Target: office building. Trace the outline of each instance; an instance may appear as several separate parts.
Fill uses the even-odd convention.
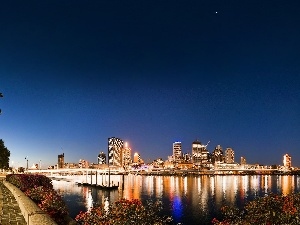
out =
[[[99,165],[100,164],[106,164],[106,154],[104,152],[100,152],[98,155],[97,160]]]
[[[241,161],[240,164],[242,165],[246,165],[247,164],[246,159],[245,157],[241,157]]]
[[[131,148],[129,147],[127,142],[125,142],[124,147],[122,150],[122,154],[121,163],[122,167],[126,168],[129,167],[132,162],[131,153]]]
[[[217,145],[214,150],[212,154],[212,163],[223,163],[224,161],[223,151],[221,145]]]
[[[179,162],[182,160],[182,147],[181,142],[174,142],[173,145],[173,161],[178,163]]]
[[[59,168],[64,168],[64,153],[63,153],[59,155],[58,156],[58,168],[61,169]]]
[[[283,164],[285,168],[291,168],[292,166],[291,160],[291,156],[289,154],[285,154],[283,157]]]
[[[209,160],[209,153],[207,149],[206,150],[207,145],[202,145],[200,141],[197,140],[192,143],[192,163],[196,166],[206,166],[210,163]]]
[[[136,153],[134,155],[133,163],[136,164],[142,164],[143,163],[143,159],[142,161],[140,154]]]
[[[121,167],[122,165],[122,156],[123,142],[121,139],[114,137],[110,137],[112,138],[108,138],[108,162],[109,166],[117,166]]]
[[[225,154],[225,163],[234,163],[234,151],[233,149],[228,147],[227,149],[226,147]]]

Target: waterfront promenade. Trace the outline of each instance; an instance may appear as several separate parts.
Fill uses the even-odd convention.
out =
[[[0,224],[3,225],[27,225],[23,215],[22,216],[21,210],[14,196],[8,188],[4,185],[3,181],[6,177],[0,175]]]

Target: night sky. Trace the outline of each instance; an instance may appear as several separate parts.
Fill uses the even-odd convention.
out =
[[[209,141],[208,149],[211,153],[219,143],[224,150],[228,147],[235,149],[235,162],[240,162],[240,156],[246,157],[248,163],[273,164],[282,165],[283,154],[287,153],[292,156],[292,165],[300,167],[300,1],[252,0],[188,1],[164,0],[150,1],[112,0],[100,1],[56,0],[16,1],[12,0],[0,2],[0,91],[4,96],[0,101],[2,112],[0,119],[0,137],[11,152],[10,165],[26,167],[26,155],[29,160],[29,166],[41,160],[42,167],[57,164],[57,154],[65,153],[65,162],[78,162],[80,158],[96,163],[99,151],[107,152],[108,138],[114,136],[128,142],[133,152],[138,152],[146,162],[160,157],[165,159],[172,154],[172,142],[182,141],[182,151],[191,153],[191,143],[197,139],[205,144]]]

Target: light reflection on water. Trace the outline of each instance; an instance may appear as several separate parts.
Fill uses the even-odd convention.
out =
[[[264,196],[269,193],[277,193],[288,194],[300,191],[300,179],[296,176],[257,175],[241,176],[222,176],[218,175],[214,176],[182,177],[178,176],[150,176],[130,175],[122,177],[114,175],[115,182],[120,182],[119,190],[110,191],[104,191],[89,187],[77,186],[74,182],[58,181],[53,180],[53,186],[64,198],[69,208],[71,217],[75,217],[81,210],[86,211],[95,204],[103,204],[106,197],[109,197],[110,202],[114,202],[121,198],[132,199],[140,199],[143,201],[150,199],[159,200],[163,202],[165,208],[164,213],[172,216],[176,222],[180,222],[187,225],[194,224],[210,224],[213,217],[220,218],[220,208],[224,205],[235,205],[241,207],[248,201],[260,196]]]

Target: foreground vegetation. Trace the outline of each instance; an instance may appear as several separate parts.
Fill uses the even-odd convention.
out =
[[[96,207],[92,208],[86,212],[81,212],[76,216],[75,220],[81,225],[87,225],[91,224],[96,225],[124,225],[128,224],[151,225],[160,225],[173,224],[173,221],[171,217],[163,216],[159,214],[162,208],[162,203],[157,201],[157,202],[148,201],[145,205],[141,201],[136,199],[131,200],[122,199],[108,206],[107,207],[103,205]]]
[[[215,225],[259,225],[257,224],[266,225],[296,225],[300,224],[300,194],[280,195],[271,193],[268,196],[256,198],[256,199],[246,204],[243,209],[239,209],[235,207],[230,207],[226,206],[222,208],[222,212],[224,216],[224,220],[220,221],[215,218],[212,222]]]
[[[9,168],[9,162],[10,152],[7,148],[6,146],[5,148],[4,142],[1,138],[0,140],[0,169],[4,169],[5,170]]]
[[[22,191],[38,205],[41,209],[49,214],[52,219],[59,225],[63,225],[67,224],[69,212],[65,203],[60,195],[53,189],[52,180],[49,178],[43,175],[16,174],[11,174],[6,176],[6,180],[17,187]]]
[[[101,205],[90,209],[86,212],[80,212],[72,223],[76,223],[79,225],[124,225],[128,224],[151,225],[162,225],[173,224],[173,220],[172,217],[165,216],[161,214],[162,207],[162,203],[158,201],[156,202],[148,201],[145,205],[139,200],[130,200],[122,199],[110,205]],[[41,209],[49,214],[55,221],[59,225],[65,225],[69,223],[69,212],[63,198],[53,189],[52,180],[44,175],[26,174],[11,174],[6,176],[6,180],[17,187],[36,203]]]

